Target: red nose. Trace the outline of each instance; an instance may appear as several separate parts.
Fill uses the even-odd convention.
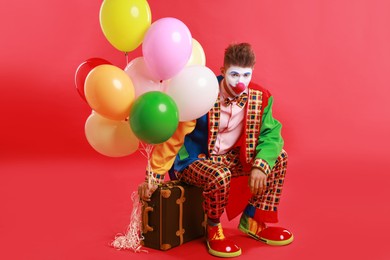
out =
[[[239,94],[245,90],[245,88],[246,88],[244,83],[240,82],[239,83],[238,82],[234,88],[233,86],[233,91],[237,94]]]

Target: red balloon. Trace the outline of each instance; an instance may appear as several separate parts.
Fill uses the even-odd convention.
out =
[[[75,76],[75,82],[76,88],[81,97],[85,102],[87,100],[86,99],[84,91],[84,84],[87,76],[91,70],[100,65],[107,64],[112,65],[111,63],[106,60],[99,58],[90,58],[79,65],[76,71]]]

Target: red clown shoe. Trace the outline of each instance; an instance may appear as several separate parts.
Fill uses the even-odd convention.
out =
[[[268,227],[263,223],[259,223],[255,220],[253,218],[249,217],[244,213],[241,217],[238,229],[255,239],[270,245],[281,246],[289,244],[294,240],[293,234],[288,230],[284,228],[280,227]]]
[[[208,248],[210,254],[219,257],[235,257],[241,255],[241,248],[232,241],[228,239],[225,238],[221,224],[220,223],[216,226],[213,226],[207,225],[207,238],[206,240]]]

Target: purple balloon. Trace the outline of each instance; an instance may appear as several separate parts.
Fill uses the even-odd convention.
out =
[[[148,30],[143,41],[142,48],[143,56],[147,67],[155,80],[163,80],[170,79],[181,71],[187,63],[192,53],[192,37],[190,32],[186,25],[178,19],[167,17],[158,20],[153,23]]]

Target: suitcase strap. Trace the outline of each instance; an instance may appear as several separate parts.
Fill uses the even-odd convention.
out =
[[[179,229],[180,230],[176,231],[176,236],[179,236],[180,238],[180,245],[182,245],[184,241],[183,234],[184,236],[185,230],[184,228],[183,230],[183,204],[185,201],[185,191],[183,187],[179,185],[177,187],[181,190],[181,194],[180,198],[176,200],[176,204],[180,205],[179,206]]]

